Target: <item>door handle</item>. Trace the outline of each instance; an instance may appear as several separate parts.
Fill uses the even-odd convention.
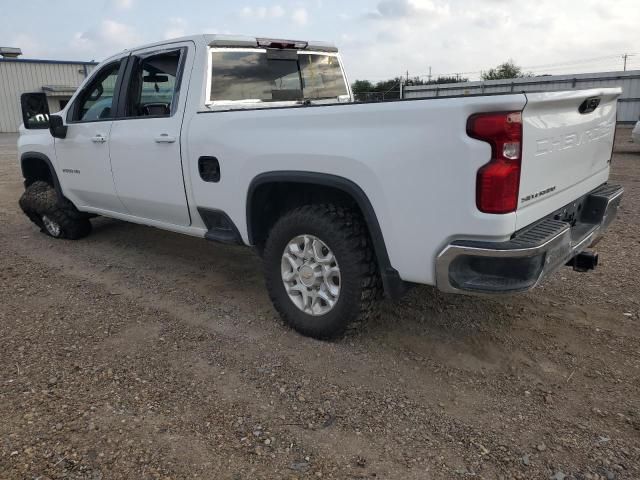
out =
[[[170,136],[167,134],[159,134],[161,135],[155,137],[155,142],[158,143],[172,143],[176,142],[176,137],[172,136]]]
[[[95,136],[90,139],[95,143],[99,143],[101,144],[106,142],[108,140],[101,134],[96,134]]]

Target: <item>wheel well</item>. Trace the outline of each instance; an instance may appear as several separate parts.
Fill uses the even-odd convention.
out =
[[[247,198],[247,225],[249,242],[257,247],[259,251],[264,247],[270,229],[281,216],[288,211],[302,205],[316,203],[336,203],[350,207],[359,212],[362,216],[374,249],[385,292],[393,299],[399,298],[408,290],[408,284],[401,279],[398,273],[391,265],[381,229],[375,212],[368,198],[362,189],[350,180],[337,176],[310,172],[288,171],[262,173],[251,182]]]
[[[248,204],[250,241],[260,249],[264,246],[268,235],[271,228],[279,218],[287,212],[303,205],[322,203],[331,203],[351,207],[361,214],[363,213],[355,200],[347,193],[339,188],[323,185],[285,181],[276,181],[262,184],[255,188]]]
[[[51,185],[55,190],[60,200],[65,199],[55,170],[48,157],[42,153],[36,152],[27,152],[21,155],[21,167],[24,180],[24,184],[25,188],[37,181],[43,181]]]
[[[55,187],[55,183],[54,178],[48,163],[44,159],[37,157],[24,157],[21,162],[23,176],[25,180],[25,188],[37,181],[43,181]]]

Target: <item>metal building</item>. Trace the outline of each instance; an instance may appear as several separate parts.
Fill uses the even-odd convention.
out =
[[[46,94],[51,112],[59,111],[66,103],[80,84],[97,63],[93,62],[84,62],[28,59],[19,58],[21,50],[13,48],[0,47],[0,133],[9,132],[17,132],[22,120],[20,101],[21,94],[28,92],[42,92]]]
[[[465,95],[514,92],[552,91],[606,87],[622,87],[623,92],[618,104],[618,123],[636,123],[640,118],[640,69],[635,71],[594,73],[565,75],[554,75],[513,79],[416,86],[405,86],[404,91],[404,98],[426,98]]]

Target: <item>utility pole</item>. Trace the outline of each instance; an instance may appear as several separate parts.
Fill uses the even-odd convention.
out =
[[[409,72],[407,69],[406,74],[406,82],[408,85],[409,81]]]
[[[428,83],[431,83],[432,75],[432,68],[433,67],[429,66]]]
[[[638,55],[636,54],[630,54],[626,53],[622,55],[622,57],[624,62],[624,66],[623,67],[624,71],[627,71],[627,62],[629,57],[632,57]]]

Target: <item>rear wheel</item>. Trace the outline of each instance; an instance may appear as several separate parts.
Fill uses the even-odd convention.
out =
[[[52,237],[73,240],[83,238],[91,232],[91,224],[86,214],[78,211],[72,203],[66,199],[60,199],[52,186],[45,182],[37,181],[27,187],[19,202],[20,206],[25,214],[45,233]]]
[[[332,338],[342,334],[351,323],[365,320],[373,314],[380,289],[380,279],[367,231],[358,214],[351,209],[332,205],[309,205],[292,210],[279,219],[273,227],[267,240],[264,252],[265,273],[268,291],[276,309],[290,326],[305,335],[322,339]]]

